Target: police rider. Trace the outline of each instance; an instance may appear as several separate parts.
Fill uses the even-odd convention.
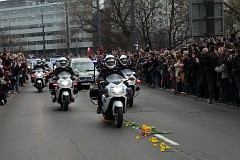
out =
[[[131,68],[128,64],[128,59],[126,55],[121,55],[119,59],[118,67],[122,70],[126,69],[130,69]]]
[[[38,68],[42,68],[44,70],[45,69],[43,65],[42,66],[42,62],[41,59],[37,59],[36,62],[36,64],[33,69],[34,70]]]
[[[60,66],[54,70],[55,79],[54,77],[54,79],[55,81],[58,76],[58,74],[64,71],[65,71],[71,74],[71,78],[74,79],[75,79],[75,74],[72,69],[71,67],[67,66],[67,59],[65,57],[61,57],[59,60],[59,62]],[[56,96],[54,90],[50,93],[53,95],[54,95],[53,100],[53,102],[56,102]],[[74,99],[71,100],[74,101]]]
[[[118,67],[122,70],[127,69],[129,69],[133,71],[134,72],[135,72],[134,76],[137,78],[138,78],[137,73],[136,75],[136,69],[132,67],[129,65],[128,64],[128,57],[125,55],[121,55],[119,59]]]
[[[121,71],[122,70],[117,67],[116,66],[116,58],[112,55],[107,55],[105,58],[105,65],[101,70],[96,80],[98,82],[106,80],[107,77],[112,74],[118,74],[125,78],[125,77]],[[102,103],[101,99],[101,95],[100,94],[98,101],[97,115],[98,114],[100,114],[102,110],[102,106],[101,108]]]
[[[47,64],[45,59],[42,59],[42,64],[45,69],[46,69],[50,68],[48,64]]]
[[[71,74],[72,77],[76,76],[75,75],[75,73],[74,73],[72,68],[68,66],[67,65],[67,59],[64,57],[63,57],[59,59],[59,62],[60,66],[55,69],[54,72],[55,77],[57,77],[59,73],[65,71]]]

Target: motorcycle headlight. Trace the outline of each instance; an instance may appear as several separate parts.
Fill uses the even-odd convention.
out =
[[[112,93],[118,94],[122,94],[124,92],[124,88],[122,87],[113,87],[115,88],[111,88],[110,91]]]
[[[41,77],[43,75],[41,73],[37,73],[36,76],[37,77]]]
[[[69,81],[65,80],[60,83],[64,86],[67,86],[71,83]]]

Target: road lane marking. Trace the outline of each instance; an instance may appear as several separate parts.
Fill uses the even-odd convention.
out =
[[[168,143],[172,145],[179,145],[179,144],[163,136],[159,134],[155,134],[152,136],[154,136],[162,140],[163,140]]]

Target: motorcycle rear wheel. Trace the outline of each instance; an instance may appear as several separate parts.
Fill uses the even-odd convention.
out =
[[[133,107],[133,97],[131,97],[133,96],[129,97],[128,104],[129,107]]]

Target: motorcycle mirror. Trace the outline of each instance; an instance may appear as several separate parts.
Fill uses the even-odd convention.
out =
[[[96,81],[96,83],[100,83],[105,80],[101,78],[97,78]]]
[[[135,80],[133,77],[129,77],[128,80],[132,81]]]
[[[141,89],[138,87],[136,87],[136,91],[139,91]]]
[[[76,80],[76,78],[77,77],[73,76],[72,75],[71,80]]]
[[[99,83],[102,83],[100,84],[105,86],[109,84],[109,82],[105,81],[103,81]]]

